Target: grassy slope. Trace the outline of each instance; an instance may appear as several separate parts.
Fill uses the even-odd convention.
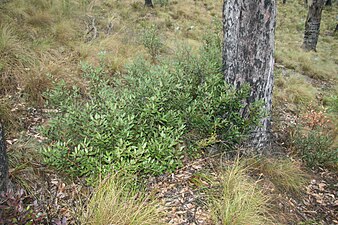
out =
[[[303,1],[292,1],[285,5],[280,3],[278,9],[278,14],[276,38],[276,62],[280,63],[289,68],[294,69],[298,72],[305,74],[310,77],[327,81],[337,80],[338,63],[338,53],[337,36],[334,36],[333,31],[336,25],[335,11],[337,10],[337,6],[335,5],[330,8],[325,8],[322,15],[321,32],[317,47],[317,52],[310,52],[306,53],[299,48],[302,44],[304,26],[307,10],[301,3]]]
[[[201,43],[201,38],[208,30],[213,21],[221,18],[221,10],[222,1],[172,1],[169,6],[161,7],[157,4],[155,9],[148,9],[143,7],[142,1],[127,0],[122,2],[110,0],[100,1],[72,1],[68,4],[64,1],[48,1],[36,0],[30,3],[22,0],[15,0],[1,6],[0,25],[0,49],[1,93],[20,92],[24,94],[31,103],[42,103],[41,93],[52,85],[50,79],[65,79],[70,83],[82,83],[78,76],[78,65],[80,61],[88,61],[96,63],[103,59],[111,72],[122,69],[123,65],[138,54],[146,54],[146,50],[139,40],[142,29],[153,24],[157,26],[166,44],[166,48],[162,54],[171,54],[179,41],[197,48]],[[334,83],[336,82],[338,54],[337,38],[332,32],[335,26],[335,12],[337,6],[324,10],[321,29],[321,34],[316,52],[305,53],[301,48],[306,10],[301,1],[292,1],[285,5],[278,4],[278,12],[276,38],[276,62],[305,75],[309,77]],[[86,43],[84,42],[92,34],[85,34],[94,16],[100,38]],[[105,34],[110,25],[110,35]]]
[[[120,68],[131,58],[137,54],[145,51],[138,39],[142,28],[155,24],[160,29],[162,36],[166,40],[167,46],[166,53],[170,53],[177,40],[197,46],[200,44],[201,36],[208,29],[213,15],[221,16],[219,11],[216,15],[220,4],[199,2],[195,4],[191,1],[187,1],[160,8],[154,10],[145,8],[141,2],[129,1],[94,1],[85,5],[78,1],[71,1],[70,6],[65,6],[62,0],[49,2],[36,0],[33,4],[26,1],[11,1],[3,6],[0,23],[1,33],[0,45],[2,57],[1,66],[2,73],[6,75],[6,71],[16,70],[15,77],[12,82],[7,82],[10,78],[2,76],[2,92],[18,87],[23,88],[29,86],[21,77],[37,76],[36,71],[39,71],[39,76],[50,73],[56,77],[74,79],[78,61],[83,60],[99,63],[99,53],[103,51],[107,52],[105,60],[108,66],[113,71]],[[95,16],[99,37],[94,41],[83,43],[90,35],[86,34],[88,25]],[[104,34],[110,24],[111,28],[110,35]],[[27,88],[27,94],[33,95]],[[30,71],[34,71],[34,75]]]
[[[32,1],[16,0],[0,5],[0,91],[1,117],[12,127],[17,126],[10,131],[15,132],[22,122],[17,120],[18,116],[10,112],[13,104],[22,103],[26,105],[42,106],[44,101],[42,94],[45,90],[53,86],[53,81],[64,79],[70,86],[75,85],[82,87],[86,85],[80,77],[81,73],[79,64],[83,60],[95,65],[103,61],[112,75],[117,71],[123,70],[123,66],[133,58],[140,54],[150,57],[142,43],[140,37],[144,29],[154,25],[159,29],[162,38],[165,43],[165,47],[161,54],[173,54],[178,43],[190,44],[194,49],[201,45],[202,37],[211,25],[214,18],[221,18],[220,8],[222,3],[211,1],[195,1],[173,2],[168,6],[161,7],[157,4],[155,9],[144,8],[143,2],[130,0],[122,1],[107,0],[103,1],[84,1],[80,0],[68,1],[59,0],[53,1],[36,0]],[[93,17],[98,31],[98,39],[87,41],[93,33],[89,32]],[[107,34],[108,26],[111,28],[108,36]]]
[[[276,97],[280,97],[279,92],[288,89],[288,96],[284,96],[290,103],[297,104],[308,104],[313,100],[316,105],[316,93],[324,91],[332,92],[323,94],[336,94],[335,90],[337,86],[338,58],[337,34],[332,33],[336,24],[335,12],[337,9],[337,5],[325,8],[322,16],[321,31],[317,47],[317,52],[304,52],[301,48],[303,37],[303,33],[307,10],[302,4],[302,1],[294,1],[284,5],[280,3],[278,6],[278,11],[276,37],[276,62],[283,65],[295,75],[286,79],[281,78],[282,70],[276,69],[277,83]],[[286,82],[286,85],[279,86],[279,82]],[[297,95],[299,99],[294,101],[293,95]],[[327,87],[323,89],[320,88]]]

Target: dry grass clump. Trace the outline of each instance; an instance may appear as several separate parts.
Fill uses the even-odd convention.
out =
[[[0,51],[3,56],[7,55],[8,54],[13,51],[17,51],[20,45],[20,42],[16,36],[12,25],[8,24],[2,24],[0,27]]]
[[[30,192],[33,190],[36,185],[36,180],[39,180],[40,173],[39,163],[41,160],[41,156],[38,151],[39,145],[37,141],[31,138],[28,138],[23,136],[19,136],[11,145],[8,145],[8,154],[10,173],[11,180],[15,181],[17,183],[27,191]]]
[[[220,178],[221,180],[221,187],[220,194],[213,197],[211,201],[211,213],[213,221],[218,225],[242,225],[249,224],[253,225],[272,224],[268,214],[268,207],[269,197],[265,194],[263,192],[255,181],[248,177],[246,168],[238,164],[234,165],[223,172]]]
[[[75,21],[67,20],[68,21],[64,20],[58,23],[57,22],[53,28],[53,31],[52,31],[54,35],[56,40],[63,44],[67,45],[78,38],[79,35],[78,34],[77,30],[79,30],[78,25],[73,22]]]
[[[74,68],[73,57],[69,56],[70,50],[64,51],[56,60],[52,58],[46,60],[46,55],[54,49],[61,49],[63,44],[68,47],[79,35],[79,28],[80,19],[77,15],[81,9],[75,7],[79,1],[65,1],[61,0],[53,1],[46,1],[38,0],[30,1],[17,0],[13,1],[9,1],[0,8],[0,94],[11,94],[20,92],[21,96],[28,97],[24,99],[31,103],[42,102],[41,94],[50,84],[46,74],[54,72],[45,70],[53,61],[57,61],[60,71]],[[66,17],[63,12],[67,6],[75,9],[73,17]],[[62,75],[70,77],[78,74],[69,72]],[[71,5],[65,5],[66,2],[71,2]]]
[[[90,199],[86,208],[80,219],[81,224],[96,225],[118,224],[121,225],[147,225],[154,224],[158,225],[165,224],[162,220],[163,213],[161,211],[159,204],[149,196],[139,190],[132,188],[130,182],[121,179],[121,177],[117,176],[111,176],[100,184]]]
[[[308,175],[301,170],[300,163],[292,161],[288,159],[279,159],[267,158],[252,158],[246,159],[246,163],[249,169],[254,171],[258,174],[261,174],[274,184],[274,185],[279,191],[296,194],[301,193],[308,179]]]
[[[0,94],[4,94],[16,89],[19,85],[20,71],[25,71],[25,68],[34,64],[34,60],[32,52],[26,48],[25,44],[17,35],[14,24],[4,24],[0,22]]]
[[[13,103],[11,99],[7,98],[0,98],[0,121],[2,121],[5,128],[8,133],[12,133],[10,131],[14,130],[19,127],[19,122],[16,113],[11,111],[12,106],[11,106]]]

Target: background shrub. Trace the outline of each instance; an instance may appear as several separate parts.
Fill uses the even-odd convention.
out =
[[[300,118],[294,129],[294,133],[292,138],[294,146],[298,155],[303,159],[308,166],[313,167],[332,167],[338,168],[338,149],[336,143],[334,142],[337,135],[334,126],[333,128],[331,122],[328,118],[323,112],[319,112],[312,110]]]
[[[157,58],[163,49],[164,48],[164,44],[159,34],[157,33],[159,32],[157,27],[155,25],[151,25],[153,26],[147,27],[144,29],[143,30],[141,38],[141,41],[144,46],[148,51],[151,56],[153,61]]]

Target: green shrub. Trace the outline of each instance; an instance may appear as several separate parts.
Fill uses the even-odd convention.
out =
[[[243,139],[253,125],[257,123],[260,113],[256,106],[252,107],[252,115],[247,119],[243,119],[238,113],[242,106],[242,100],[248,96],[249,92],[248,86],[237,92],[226,84],[220,71],[220,60],[213,54],[197,56],[187,51],[178,51],[177,58],[170,60],[163,60],[153,65],[141,58],[126,66],[127,74],[113,79],[108,77],[102,69],[85,66],[85,76],[88,81],[88,89],[85,97],[79,88],[66,88],[64,82],[60,82],[55,88],[46,93],[49,105],[56,108],[61,112],[55,114],[47,126],[43,128],[43,132],[48,138],[48,146],[42,150],[47,163],[74,176],[85,176],[90,179],[96,177],[100,174],[106,174],[112,170],[125,170],[131,173],[137,173],[141,175],[152,174],[156,175],[172,171],[181,165],[183,156],[192,153],[184,149],[188,143],[184,143],[185,138],[190,132],[198,133],[198,138],[205,138],[215,133],[227,143],[226,148],[232,148]],[[218,46],[208,45],[209,52],[216,51]],[[187,58],[183,55],[188,53],[191,57]]]
[[[164,44],[162,40],[162,39],[158,33],[158,28],[154,25],[151,26],[144,29],[141,37],[141,41],[144,46],[149,52],[149,53],[154,61],[159,55],[163,49],[164,48]]]
[[[333,146],[334,138],[331,134],[327,134],[323,133],[321,128],[319,126],[313,130],[307,131],[305,135],[302,130],[297,130],[295,133],[293,143],[295,147],[297,152],[306,163],[310,167],[324,167],[328,166],[329,167],[338,165],[338,148]]]
[[[313,167],[338,167],[338,149],[334,142],[337,134],[335,128],[330,126],[330,122],[326,116],[323,112],[317,112],[312,110],[301,117],[296,126],[292,138],[293,144],[296,151],[299,156],[305,161],[308,166]]]

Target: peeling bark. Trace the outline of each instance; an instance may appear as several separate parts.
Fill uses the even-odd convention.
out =
[[[249,113],[249,105],[255,101],[260,100],[264,101],[264,108],[266,112],[270,113],[272,104],[273,74],[274,57],[273,59],[274,47],[275,19],[276,13],[275,0],[225,0],[223,8],[223,29],[224,33],[223,64],[224,75],[227,82],[234,85],[238,88],[245,83],[250,84],[252,89],[250,96],[245,102],[245,106],[241,113],[243,117],[247,117]],[[248,144],[254,150],[261,153],[263,149],[269,145],[270,123],[270,115],[261,120],[261,126],[256,127]]]
[[[95,17],[88,16],[88,20],[87,27],[85,42],[89,42],[92,41],[97,38],[99,34],[96,26],[96,21]]]
[[[318,40],[320,30],[321,16],[324,4],[325,4],[325,0],[310,0],[312,1],[308,1],[308,8],[309,8],[306,21],[305,24],[305,28],[303,45],[302,47],[307,51],[312,51],[310,50],[316,51],[316,48]]]
[[[0,125],[0,194],[2,191],[6,191],[8,178],[8,164],[6,150],[6,146],[4,136],[4,132],[1,122]]]

